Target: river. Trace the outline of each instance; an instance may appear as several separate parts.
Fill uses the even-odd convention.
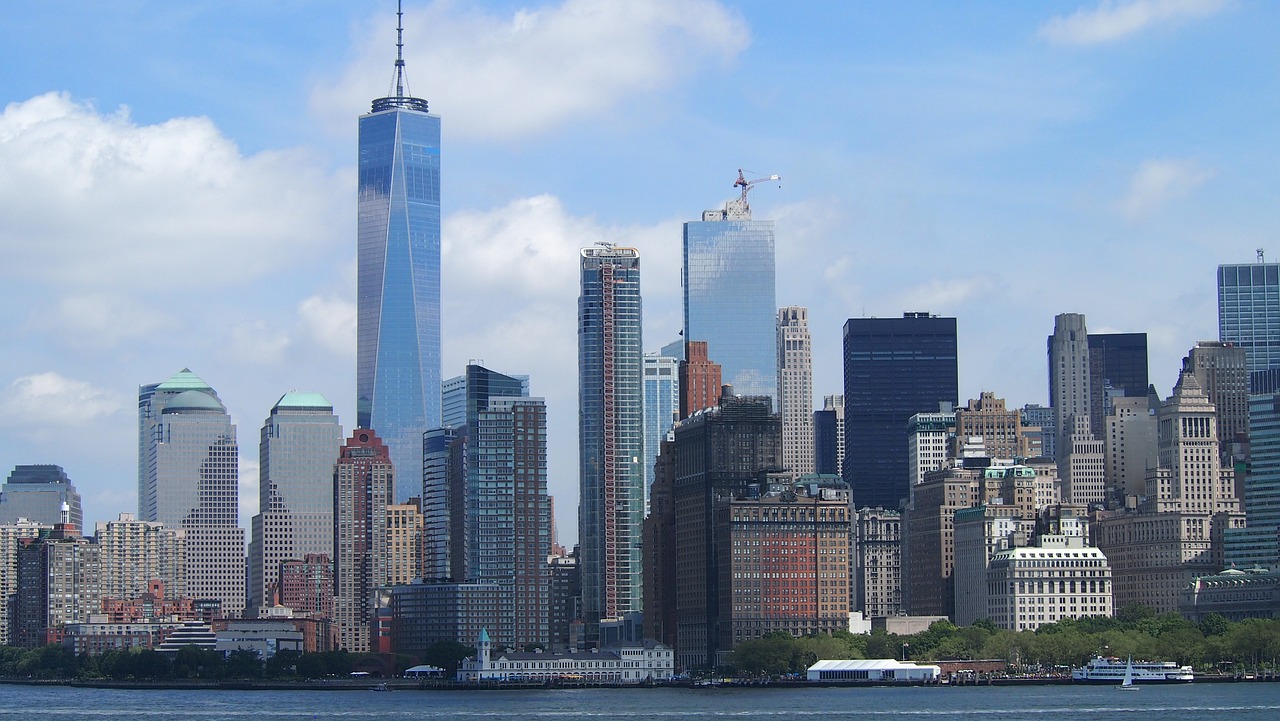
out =
[[[756,689],[586,689],[519,691],[320,691],[132,690],[0,685],[0,719],[54,721],[94,719],[180,719],[184,721],[214,721],[224,719],[421,719],[429,721],[487,718],[515,721],[638,719],[720,719],[890,721],[933,717],[969,721],[1042,721],[1064,719],[1075,721],[1272,721],[1280,716],[1280,682],[1144,686],[1138,692],[1118,693],[1110,687],[1057,686],[949,688],[945,687]]]

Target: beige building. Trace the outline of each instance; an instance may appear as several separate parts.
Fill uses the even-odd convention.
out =
[[[167,528],[162,523],[137,520],[133,514],[121,513],[115,521],[97,522],[95,536],[101,552],[102,598],[127,600],[139,598],[151,590],[150,581],[162,580],[166,598],[173,599],[186,597],[186,533],[180,529]]]
[[[386,534],[387,572],[386,585],[399,585],[408,584],[422,577],[422,573],[424,517],[421,511],[418,498],[410,498],[406,503],[387,505]]]
[[[1095,542],[1111,562],[1115,583],[1115,604],[1142,603],[1163,612],[1178,611],[1179,595],[1195,577],[1220,572],[1224,563],[1224,537],[1227,529],[1244,527],[1245,518],[1234,492],[1234,470],[1220,467],[1216,410],[1193,373],[1184,369],[1172,396],[1161,405],[1158,416],[1158,467],[1147,471],[1145,499],[1134,508],[1107,514],[1095,526]]]
[[[896,509],[877,508],[862,508],[856,511],[852,537],[854,558],[851,609],[862,612],[864,618],[896,616],[903,612],[902,595],[902,566],[901,513]]]
[[[1156,434],[1156,416],[1147,397],[1118,397],[1113,399],[1111,414],[1107,416],[1105,440],[1107,487],[1114,497],[1135,497],[1145,495],[1147,469],[1157,466]]]
[[[1249,374],[1245,349],[1229,343],[1210,341],[1199,341],[1183,361],[1184,369],[1192,372],[1217,412],[1219,443],[1224,444],[1247,439],[1249,428],[1248,410]]]
[[[1001,628],[1013,631],[1034,630],[1044,624],[1055,623],[1064,619],[1091,616],[1112,617],[1114,609],[1111,588],[1111,571],[1107,558],[1098,548],[1088,546],[1086,538],[1078,535],[1043,535],[1034,546],[1011,548],[997,552],[991,561],[985,577],[987,589],[987,617]]]
[[[950,452],[950,444],[956,433],[956,413],[948,408],[935,413],[917,413],[909,418],[907,431],[908,435],[909,475],[912,485],[923,483],[926,473],[943,467],[947,462]]]
[[[957,625],[967,626],[989,614],[986,576],[991,559],[1000,551],[1028,544],[1034,527],[1034,520],[1023,518],[1023,514],[1016,505],[988,504],[956,511],[954,525],[954,620]]]
[[[778,405],[782,420],[782,465],[797,476],[815,472],[814,453],[812,367],[812,351],[810,334],[807,324],[807,308],[791,306],[780,308],[777,315]]]
[[[1021,416],[1019,409],[1007,410],[1005,399],[997,398],[993,392],[983,391],[978,399],[970,399],[965,407],[957,409],[955,413],[956,437],[960,439],[980,436],[983,440],[988,457],[1005,459],[1024,458],[1031,455],[1030,445],[1022,427]]]
[[[1105,444],[1094,436],[1089,415],[1074,415],[1069,418],[1069,434],[1060,436],[1060,443],[1058,447],[1058,466],[1064,502],[1074,504],[1099,506],[1105,502],[1106,480],[1106,463]]]

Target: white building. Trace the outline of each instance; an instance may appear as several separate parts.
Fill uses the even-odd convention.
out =
[[[1099,548],[1086,546],[1084,537],[1059,535],[1040,537],[1038,547],[1012,548],[998,552],[991,560],[987,572],[987,616],[1000,628],[1014,631],[1033,630],[1044,624],[1057,622],[1063,619],[1093,616],[1112,617],[1114,608],[1111,565]]]
[[[941,674],[941,667],[934,665],[922,665],[890,659],[856,659],[854,660],[820,660],[807,669],[807,677],[810,682],[827,682],[860,681],[906,683],[917,683],[936,682]]]
[[[565,653],[493,651],[487,631],[482,631],[478,640],[476,657],[462,660],[456,679],[465,683],[543,683],[554,680],[581,682],[589,684],[638,684],[648,681],[669,681],[674,673],[674,652],[669,646],[649,640],[642,645],[611,646],[595,650]]]
[[[909,474],[911,485],[923,484],[925,473],[942,468],[947,461],[949,444],[955,433],[956,417],[954,410],[947,408],[935,413],[917,413],[909,418],[907,430],[908,436]]]

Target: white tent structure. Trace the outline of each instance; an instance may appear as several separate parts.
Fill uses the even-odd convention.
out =
[[[940,667],[935,665],[921,665],[889,659],[859,659],[855,660],[820,660],[808,668],[807,677],[810,682],[832,682],[855,681],[920,683],[925,682],[936,682],[942,673]]]

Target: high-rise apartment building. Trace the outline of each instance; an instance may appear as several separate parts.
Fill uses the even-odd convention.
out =
[[[777,344],[778,390],[777,405],[783,421],[783,466],[798,475],[814,473],[813,397],[812,382],[812,347],[807,322],[807,308],[789,306],[777,310]]]
[[[956,318],[941,318],[926,313],[908,312],[900,318],[849,318],[844,327],[845,461],[841,474],[850,486],[855,507],[899,508],[907,496],[909,483],[907,421],[917,413],[937,411],[940,403],[958,404],[958,384]]]
[[[753,220],[745,195],[730,201],[723,210],[705,210],[700,221],[686,222],[683,227],[683,259],[682,272],[684,339],[707,342],[709,355],[721,365],[724,384],[731,384],[738,395],[768,396],[777,403],[777,362],[775,332],[775,266],[773,221]]]
[[[420,499],[413,497],[402,503],[393,503],[387,506],[386,535],[387,568],[386,585],[397,585],[411,583],[422,577],[422,550],[424,519],[420,505]]]
[[[81,497],[62,467],[50,464],[16,466],[0,490],[0,524],[15,523],[23,519],[52,526],[60,522],[63,504],[67,505],[71,522],[80,528],[82,522]]]
[[[1280,264],[1262,262],[1260,257],[1258,264],[1220,264],[1217,273],[1219,340],[1245,349],[1250,373],[1280,366]]]
[[[18,587],[17,572],[18,553],[22,539],[33,539],[39,537],[42,531],[52,531],[52,525],[23,520],[17,522],[0,524],[0,646],[14,645],[10,637],[10,629],[11,615]]]
[[[168,528],[184,530],[187,542],[185,593],[196,600],[219,600],[223,617],[239,617],[245,604],[245,534],[238,524],[239,465],[236,429],[213,388],[186,368],[163,383],[141,386],[139,396],[140,445],[139,472],[139,520],[159,522]]]
[[[646,354],[643,359],[644,459],[646,510],[649,504],[650,491],[654,481],[654,466],[660,445],[680,416],[679,359],[653,354]]]
[[[645,492],[642,368],[640,261],[637,249],[599,245],[581,250],[581,292],[578,305],[580,482],[579,529],[584,617],[588,643],[595,643],[600,620],[620,618],[625,614],[642,610],[641,529]]]
[[[831,474],[840,475],[844,459],[844,395],[829,395],[824,397],[823,409],[813,412],[815,472],[819,474]]]
[[[410,96],[404,82],[401,42],[398,36],[394,95],[373,100],[371,112],[359,118],[358,192],[357,426],[376,431],[390,450],[399,481],[394,493],[397,500],[419,495],[423,432],[441,426],[441,118],[428,113],[428,101]]]
[[[11,601],[10,640],[13,645],[28,649],[58,642],[60,632],[66,625],[88,621],[90,614],[100,612],[102,607],[100,550],[97,544],[81,536],[77,527],[65,520],[50,531],[42,531],[37,538],[20,539],[16,563],[16,592]]]
[[[370,646],[371,625],[376,601],[376,589],[386,583],[387,571],[386,525],[394,484],[394,469],[388,450],[371,429],[356,429],[340,449],[333,473],[332,493],[334,512],[333,540],[334,552],[334,569],[333,630],[336,647],[356,653],[368,652]]]
[[[96,523],[95,539],[100,549],[101,563],[101,594],[104,599],[130,600],[140,598],[153,589],[152,581],[162,581],[166,599],[186,598],[186,533],[181,529],[168,528],[159,523],[139,520],[132,514],[122,512],[116,520]]]
[[[683,419],[700,410],[716,406],[720,397],[723,377],[721,365],[708,358],[708,344],[704,341],[689,341],[684,344],[678,368],[679,378],[679,417]]]
[[[333,469],[343,437],[341,427],[329,401],[322,394],[292,391],[279,398],[261,428],[259,450],[259,512],[252,520],[249,560],[249,601],[251,609],[270,606],[278,581],[281,565],[284,561],[301,559],[310,554],[333,555]]]

